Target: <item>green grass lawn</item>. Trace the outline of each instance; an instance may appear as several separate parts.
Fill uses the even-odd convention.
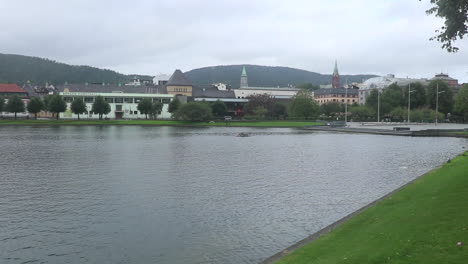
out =
[[[292,121],[265,121],[253,122],[231,121],[227,123],[223,121],[213,122],[215,123],[203,122],[191,122],[185,121],[163,120],[79,120],[19,120],[0,120],[0,126],[5,125],[143,125],[166,126],[228,126],[251,127],[299,127],[321,125],[323,123],[314,122]]]
[[[298,264],[303,263],[326,264],[346,263],[357,264],[371,263],[380,264],[384,263],[389,264],[417,263],[426,264],[457,264],[468,263],[468,151],[464,156],[460,156],[436,170],[418,179],[390,197],[376,204],[329,233],[286,256],[279,263],[283,264],[290,263]],[[457,242],[463,242],[462,246],[457,246]]]

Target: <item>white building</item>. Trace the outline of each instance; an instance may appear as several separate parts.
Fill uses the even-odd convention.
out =
[[[75,118],[79,117],[71,112],[70,108],[74,99],[78,97],[83,98],[88,111],[81,115],[80,118],[86,119],[98,119],[99,115],[91,112],[92,106],[97,96],[102,96],[106,102],[110,104],[111,109],[110,113],[104,116],[105,118],[116,119],[144,119],[145,115],[139,112],[137,108],[139,102],[145,98],[150,98],[153,102],[157,101],[163,103],[163,108],[157,119],[167,119],[171,118],[171,114],[168,111],[168,104],[170,103],[174,96],[170,94],[158,94],[136,93],[123,93],[119,92],[111,93],[89,92],[59,92],[67,104],[67,108],[66,112],[60,114],[60,118]]]
[[[244,88],[234,89],[235,97],[239,99],[244,99],[249,97],[250,96],[254,95],[267,94],[272,97],[274,98],[281,99],[290,99],[297,94],[300,90],[301,89],[295,88],[285,88],[287,87],[282,88],[278,87],[279,88],[269,87],[246,87]]]
[[[240,89],[234,89],[235,98],[240,99],[244,99],[254,95],[268,94],[270,96],[277,99],[290,99],[298,93],[300,89],[292,87],[250,87],[248,84],[248,78],[245,66],[242,69],[240,85]]]
[[[396,84],[399,86],[406,86],[411,83],[415,83],[417,82],[426,85],[429,83],[427,79],[409,78],[398,78],[393,74],[389,74],[385,76],[374,77],[369,79],[365,81],[361,84],[356,84],[360,88],[359,93],[359,104],[364,104],[372,89],[377,89],[381,93],[384,89],[392,84]]]
[[[168,81],[171,77],[171,75],[169,74],[162,74],[162,73],[157,75],[153,78],[153,82],[155,85],[159,85],[167,83]]]

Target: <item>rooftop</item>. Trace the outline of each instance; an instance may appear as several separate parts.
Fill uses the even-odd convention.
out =
[[[110,93],[166,93],[165,87],[161,85],[143,86],[130,86],[120,85],[122,86],[114,85],[110,85],[88,84],[68,84],[64,85],[61,85],[56,88],[60,92],[66,92],[64,91],[73,92],[81,92]]]
[[[248,86],[250,87],[242,87],[237,89],[242,90],[263,90],[280,91],[300,91],[301,89],[293,87],[252,87]]]
[[[437,74],[430,80],[445,80],[458,81],[458,80],[453,78],[448,75],[449,74],[439,73],[441,74]]]
[[[174,86],[178,85],[183,86],[193,86],[192,82],[190,81],[180,69],[177,69],[172,75],[170,79],[168,80],[167,85],[170,86],[170,85]]]
[[[25,90],[16,84],[0,84],[0,93],[28,93]]]
[[[235,96],[234,91],[230,90],[219,90],[215,87],[204,87],[206,88],[195,87],[193,90],[193,97],[202,98],[235,98]]]

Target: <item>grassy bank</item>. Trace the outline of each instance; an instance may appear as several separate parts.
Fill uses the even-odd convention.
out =
[[[282,264],[292,263],[296,264],[305,263],[324,264],[347,263],[351,264],[376,263],[398,264],[403,263],[445,264],[452,263],[468,263],[468,151],[465,154],[456,158],[442,167],[420,178],[411,184],[346,222],[338,228],[288,255],[278,262]],[[462,242],[462,246],[458,246],[457,242]]]
[[[206,122],[193,122],[169,120],[79,120],[81,121],[75,120],[0,120],[0,126],[5,125],[140,125],[163,126],[225,126],[248,127],[299,127],[321,125],[323,123],[314,122],[292,121],[267,121],[251,122],[233,121],[227,122],[221,121],[212,123]]]

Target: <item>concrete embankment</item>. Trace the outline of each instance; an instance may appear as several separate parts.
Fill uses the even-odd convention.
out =
[[[330,132],[353,133],[369,134],[382,135],[405,136],[412,136],[416,137],[420,136],[431,137],[459,137],[468,138],[468,134],[462,129],[432,129],[413,131],[408,130],[398,131],[387,129],[358,128],[344,127],[317,126],[316,126],[314,127],[304,127],[303,129],[311,131],[326,131]]]

